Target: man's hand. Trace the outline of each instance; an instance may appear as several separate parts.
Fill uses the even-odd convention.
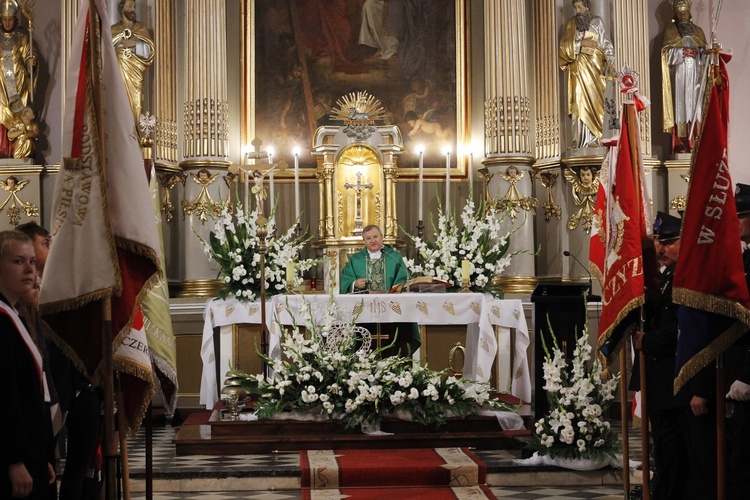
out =
[[[726,398],[736,401],[746,401],[750,400],[750,385],[743,382],[739,380],[735,380],[732,384],[729,391],[726,396]]]
[[[696,416],[700,416],[708,414],[708,400],[704,398],[697,396],[693,396],[690,402],[691,412]]]
[[[16,498],[25,498],[31,494],[33,487],[33,480],[23,462],[19,462],[10,465],[8,468],[8,472],[12,488],[12,496]]]
[[[360,289],[360,290],[365,288],[367,284],[367,282],[366,278],[360,278],[355,281],[354,284],[355,289]]]
[[[48,462],[48,483],[49,485],[53,484],[56,480],[56,474],[55,469],[52,463]]]

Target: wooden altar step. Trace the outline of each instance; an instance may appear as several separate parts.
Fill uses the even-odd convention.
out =
[[[461,419],[451,419],[444,425],[438,428],[427,427],[411,422],[395,419],[385,419],[380,428],[386,435],[365,435],[358,429],[347,429],[337,422],[323,422],[287,420],[228,421],[221,418],[221,409],[215,409],[210,414],[196,415],[189,419],[179,428],[173,440],[177,455],[234,455],[317,449],[373,449],[459,447],[474,447],[480,449],[521,449],[531,431],[503,431],[495,417],[471,416]]]

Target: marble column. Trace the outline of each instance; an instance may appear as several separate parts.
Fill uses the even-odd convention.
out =
[[[183,212],[185,218],[183,228],[185,274],[181,296],[212,296],[218,287],[215,264],[207,259],[197,236],[207,239],[213,224],[209,212],[218,213],[222,202],[228,199],[229,188],[223,177],[227,168],[230,164],[228,146],[228,110],[226,44],[226,6],[224,0],[185,0],[184,5],[185,21],[182,59],[183,75],[183,119],[182,160],[179,165],[187,174]]]
[[[505,202],[517,206],[516,217],[506,217],[505,230],[515,230],[526,218],[526,223],[512,237],[510,251],[521,249],[534,250],[534,202],[529,168],[534,162],[533,141],[531,135],[531,106],[529,81],[532,65],[530,60],[527,4],[526,0],[484,0],[485,60],[485,117],[483,170],[487,184],[488,203]],[[494,278],[493,283],[506,291],[526,294],[532,291],[536,282],[534,256],[522,254],[515,257],[512,263],[502,276]]]

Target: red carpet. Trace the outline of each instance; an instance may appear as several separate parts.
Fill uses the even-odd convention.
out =
[[[477,456],[465,448],[439,448],[435,449],[336,450],[313,450],[300,452],[301,487],[313,489],[402,486],[475,486],[484,484],[486,479],[486,466]]]
[[[466,500],[497,499],[486,485],[480,486],[458,487],[418,487],[396,488],[344,488],[336,490],[302,490],[302,500],[309,500],[343,498],[350,500],[379,500],[397,498],[413,500]]]

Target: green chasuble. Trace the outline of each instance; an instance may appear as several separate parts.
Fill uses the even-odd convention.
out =
[[[371,259],[366,248],[352,255],[342,271],[340,279],[340,293],[345,294],[353,292],[353,282],[360,278],[367,279],[367,290],[389,291],[393,286],[409,280],[409,273],[400,253],[385,244],[381,250],[381,259]],[[420,344],[419,328],[416,323],[399,324],[401,333],[406,328],[412,332],[412,337],[409,342],[412,351],[418,348]],[[398,337],[403,338],[403,333]]]

